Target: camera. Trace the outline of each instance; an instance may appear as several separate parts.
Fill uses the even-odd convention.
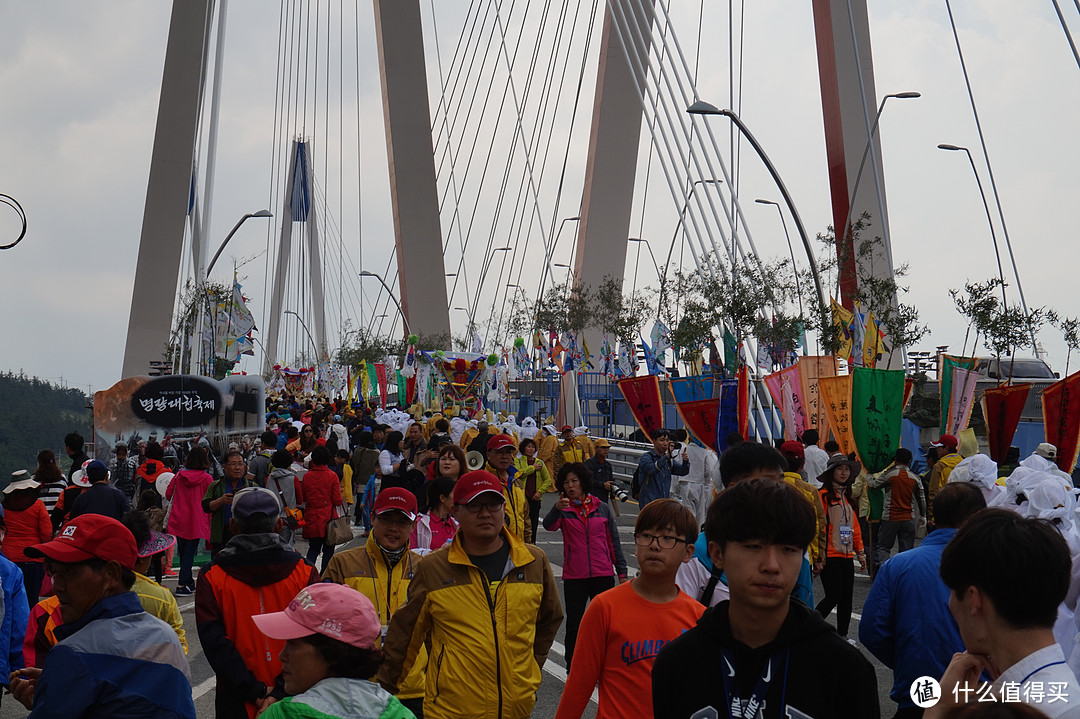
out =
[[[630,495],[628,491],[620,485],[617,481],[613,481],[612,486],[611,495],[623,503],[629,501]]]

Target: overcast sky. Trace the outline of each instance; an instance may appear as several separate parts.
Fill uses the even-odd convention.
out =
[[[7,4],[0,34],[0,192],[16,197],[27,213],[30,231],[20,246],[0,253],[0,298],[5,306],[0,367],[96,391],[118,381],[125,341],[171,4],[163,1],[51,1]],[[978,141],[943,0],[869,0],[877,94],[917,90],[921,99],[889,102],[880,126],[894,258],[911,264],[910,296],[933,331],[920,348],[946,344],[959,353],[966,330],[946,291],[996,274],[989,229],[970,167],[964,155],[935,149],[940,141],[977,148]],[[1080,145],[1074,138],[1080,101],[1080,73],[1049,1],[955,0],[953,5],[1027,302],[1080,315],[1075,287],[1075,221]],[[756,0],[747,7],[741,116],[767,150],[789,187],[809,232],[824,231],[831,217],[810,1]],[[273,203],[278,8],[265,0],[231,0],[210,246],[216,246],[240,216]],[[360,1],[360,48],[358,113],[362,137],[362,173],[344,168],[344,187],[327,195],[347,198],[362,186],[363,214],[342,202],[342,235],[363,235],[363,267],[382,272],[390,258],[393,237],[370,6]],[[697,94],[721,107],[728,104],[727,3],[709,1],[704,24]],[[745,148],[740,197],[763,255],[788,254],[775,208],[752,204],[755,197],[779,199],[779,194]],[[256,305],[262,302],[266,235],[278,229],[250,221],[238,234],[214,274],[226,280],[234,258]],[[670,239],[679,213],[654,166],[647,198],[641,178],[632,232],[651,239],[658,254]],[[449,68],[467,2],[437,0],[441,60]],[[676,32],[689,54],[697,45],[697,2],[679,2]],[[1048,327],[1040,336],[1055,370],[1065,371],[1065,349],[1056,331]],[[544,208],[549,217],[570,217],[580,201],[580,175],[557,208]],[[0,245],[18,231],[13,213],[0,206]],[[583,167],[587,135],[577,133],[569,168]],[[639,269],[638,284],[655,283],[655,271],[647,260]],[[1071,25],[1080,32],[1080,20],[1070,3],[1061,3]],[[595,66],[585,72],[586,122]],[[429,75],[438,75],[434,50],[429,48]],[[351,239],[353,264],[359,266],[359,241]],[[978,169],[989,192],[989,180],[977,152]],[[464,313],[454,313],[455,332],[462,329]],[[430,23],[430,2],[423,0],[426,23]]]

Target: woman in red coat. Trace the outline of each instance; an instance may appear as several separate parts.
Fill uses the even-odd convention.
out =
[[[322,567],[326,567],[334,552],[334,547],[325,544],[326,525],[341,509],[342,501],[339,476],[327,467],[331,460],[330,450],[321,445],[312,449],[310,470],[302,477],[300,488],[301,494],[296,500],[303,504],[305,524],[301,535],[310,542],[307,557],[308,562],[315,566],[317,558],[321,550],[323,556]]]

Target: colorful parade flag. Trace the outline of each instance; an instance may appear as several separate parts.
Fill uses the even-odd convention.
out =
[[[958,367],[969,370],[977,370],[978,359],[973,357],[964,357],[943,354],[939,355],[937,375],[940,381],[939,391],[940,395],[940,419],[939,426],[943,434],[945,430],[949,423],[949,414],[952,397],[953,368]]]
[[[800,358],[798,365],[802,387],[804,408],[806,417],[806,428],[818,430],[819,446],[827,441],[829,429],[828,415],[820,396],[819,380],[823,377],[830,377],[835,376],[838,370],[838,360],[836,356],[827,355],[825,356],[808,356]]]
[[[867,315],[857,300],[853,300],[852,344],[852,351],[851,360],[853,365],[861,365],[863,358]]]
[[[749,424],[749,372],[747,366],[743,365],[739,367],[737,374],[737,402],[738,430],[743,439],[748,438]]]
[[[731,377],[735,377],[735,371],[739,364],[739,350],[737,341],[734,335],[726,328],[723,334],[724,360],[724,364]]]
[[[852,356],[854,340],[854,335],[852,326],[854,322],[854,314],[845,308],[833,298],[830,298],[831,302],[832,323],[837,329],[837,338],[839,342],[839,346],[836,355],[850,362]]]
[[[721,399],[709,399],[676,402],[676,408],[683,421],[685,428],[696,440],[715,451],[717,447],[717,422],[720,410]]]
[[[797,365],[792,365],[764,377],[764,382],[776,406],[781,409],[784,427],[784,434],[785,440],[795,440],[799,438],[807,427],[806,414],[803,400],[801,379]]]
[[[943,433],[955,436],[968,427],[970,417],[974,404],[974,397],[978,375],[977,371],[965,369],[961,367],[952,367],[952,373],[953,377],[951,382],[949,408],[946,424]]]
[[[387,405],[388,381],[386,364],[381,363],[377,363],[374,365],[377,381],[380,397],[381,407],[385,409]]]
[[[876,473],[883,470],[890,464],[899,445],[904,396],[905,374],[903,370],[885,370],[855,367],[852,374],[851,393],[851,425],[859,459],[868,473]]]
[[[851,393],[852,375],[846,375],[823,377],[819,378],[819,391],[822,403],[827,415],[831,433],[839,445],[840,451],[847,455],[856,450],[851,423]]]
[[[716,445],[718,453],[728,449],[727,437],[734,432],[740,432],[738,404],[739,396],[739,381],[735,379],[723,379],[721,383],[721,391],[717,417],[715,424],[716,430]]]
[[[626,400],[628,406],[639,426],[650,441],[655,431],[661,428],[663,412],[658,380],[655,375],[650,374],[640,377],[630,377],[619,380],[617,385]]]
[[[872,311],[867,311],[863,335],[863,367],[874,368],[887,350],[884,341],[884,337]]]
[[[648,373],[654,375],[667,374],[667,370],[659,363],[657,358],[652,349],[642,336],[641,343]]]
[[[1065,473],[1071,473],[1076,464],[1077,456],[1080,449],[1080,371],[1052,384],[1043,391],[1042,397],[1043,415],[1046,441],[1057,447],[1056,465]]]
[[[686,402],[713,398],[713,378],[698,375],[669,379],[669,385],[675,402]]]
[[[982,394],[981,403],[986,424],[989,453],[992,460],[999,463],[1004,462],[1021,417],[1029,393],[1033,385],[1029,383],[1012,385],[1001,385],[987,389]]]

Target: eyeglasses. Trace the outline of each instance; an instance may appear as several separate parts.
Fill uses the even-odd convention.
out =
[[[464,505],[465,509],[472,514],[477,514],[484,510],[495,513],[504,509],[505,501],[492,500],[485,502],[471,502]]]
[[[655,540],[659,547],[666,550],[674,548],[678,543],[689,544],[688,540],[666,535],[653,535],[645,532],[634,535],[635,545],[643,547],[648,547],[652,545]]]

